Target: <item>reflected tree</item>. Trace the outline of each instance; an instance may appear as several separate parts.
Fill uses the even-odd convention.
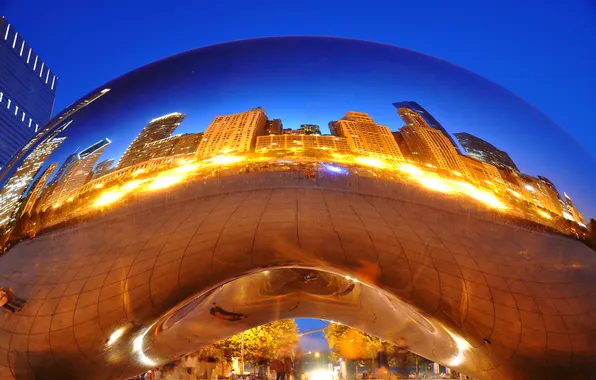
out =
[[[292,347],[298,343],[298,328],[296,324],[293,320],[281,320],[250,329],[244,332],[244,362],[255,364],[263,358],[267,360],[271,359],[280,348],[285,347]],[[210,361],[214,359],[221,362],[231,362],[233,357],[241,357],[242,333],[228,338],[215,344],[206,347],[197,352],[200,360]]]
[[[360,365],[365,365],[370,369],[375,368],[375,359],[381,344],[385,347],[389,360],[389,365],[393,367],[404,367],[414,365],[418,374],[420,365],[428,360],[408,350],[405,343],[400,346],[387,342],[383,342],[378,338],[359,330],[340,324],[329,324],[324,331],[331,351],[330,360],[337,361],[341,358],[355,362]]]

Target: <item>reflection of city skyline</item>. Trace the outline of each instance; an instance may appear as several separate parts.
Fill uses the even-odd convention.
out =
[[[146,161],[169,156],[195,156],[207,158],[223,154],[250,152],[265,153],[276,150],[321,150],[329,152],[358,154],[392,161],[413,162],[451,176],[455,175],[498,194],[504,193],[532,203],[553,214],[583,223],[583,219],[567,195],[563,198],[553,183],[544,176],[533,177],[520,172],[507,153],[476,136],[464,132],[455,134],[468,155],[462,154],[453,138],[430,113],[415,102],[393,103],[405,125],[397,131],[391,131],[388,127],[377,124],[367,113],[348,111],[341,119],[328,121],[330,134],[322,134],[320,126],[313,124],[302,124],[299,129],[284,128],[283,119],[271,119],[261,107],[235,114],[215,116],[203,133],[174,134],[183,123],[187,115],[175,112],[157,117],[140,130],[119,159],[101,157],[112,142],[107,137],[77,153],[70,154],[45,187],[37,182],[29,191],[39,197],[38,201],[27,198],[26,208],[31,211],[35,202],[37,211],[59,206],[84,185],[111,173]],[[29,184],[19,193],[14,191],[3,197],[25,197]],[[32,174],[25,177],[30,183],[41,170],[47,156]],[[68,135],[67,127],[72,123],[65,121],[60,131],[64,140]],[[47,181],[53,171],[44,170],[42,175]]]
[[[397,131],[395,108],[389,105],[390,101],[414,99],[425,108],[451,132],[467,131],[506,151],[525,172],[534,174],[541,173],[574,197],[574,201],[590,215],[596,215],[596,207],[592,202],[591,191],[596,185],[596,177],[585,175],[596,169],[593,159],[543,114],[508,91],[472,73],[432,58],[402,49],[364,42],[322,38],[274,38],[228,43],[188,52],[147,65],[105,84],[111,90],[91,107],[82,109],[73,116],[68,138],[51,158],[55,161],[64,161],[68,155],[106,137],[113,141],[103,155],[112,159],[121,156],[140,129],[151,119],[176,111],[187,114],[184,122],[176,131],[180,134],[202,132],[215,115],[224,115],[262,105],[272,117],[281,117],[286,128],[298,129],[300,124],[309,123],[320,125],[322,133],[327,133],[327,123],[342,116],[347,110],[365,111],[379,124]]]

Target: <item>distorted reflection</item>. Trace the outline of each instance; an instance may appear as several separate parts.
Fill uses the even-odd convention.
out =
[[[247,318],[247,316],[240,313],[236,313],[228,311],[220,307],[215,303],[213,303],[212,307],[210,310],[210,314],[218,318],[226,320],[231,322],[235,322]]]
[[[43,127],[0,172],[0,275],[4,313],[0,314],[0,346],[4,351],[0,372],[32,377],[60,369],[62,378],[107,377],[106,369],[118,376],[163,363],[255,326],[285,319],[311,317],[368,331],[415,353],[475,375],[497,378],[504,373],[524,378],[549,377],[551,370],[572,371],[574,375],[587,375],[595,363],[587,345],[574,339],[595,329],[591,314],[596,226],[593,190],[596,186],[594,159],[547,117],[505,89],[456,66],[408,50],[361,41],[298,37],[239,41],[190,51],[150,64],[114,80],[78,100]],[[6,290],[12,287],[27,300],[21,311]],[[90,361],[95,369],[82,370],[76,365]],[[516,366],[523,359],[532,365]]]

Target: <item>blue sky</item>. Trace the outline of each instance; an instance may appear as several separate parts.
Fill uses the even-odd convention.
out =
[[[358,2],[307,0],[296,2],[262,1],[233,1],[195,2],[174,0],[165,2],[106,0],[89,4],[71,0],[56,2],[41,0],[0,0],[0,14],[4,14],[60,78],[55,110],[60,110],[89,91],[118,76],[147,63],[183,51],[216,43],[245,38],[280,35],[310,35],[350,37],[393,44],[447,60],[492,80],[528,101],[565,129],[591,156],[596,158],[596,113],[591,111],[596,94],[596,4],[590,0],[550,2],[502,0],[473,1],[376,1]],[[473,128],[464,127],[464,121],[476,120],[478,106],[498,115],[498,108],[486,107],[486,100],[471,87],[460,86],[460,93],[471,99],[465,113],[451,114],[429,95],[421,102],[451,133]],[[272,117],[280,116],[289,127],[301,122],[326,124],[327,118],[317,119],[317,102],[310,102],[298,116],[285,111],[293,104],[283,104],[284,100],[293,97],[282,91],[271,105],[262,104]],[[390,105],[392,101],[419,100],[415,91],[401,92],[412,94],[408,99],[387,97],[387,105],[359,103],[361,111],[368,111],[378,121],[396,129],[400,124]],[[520,130],[506,124],[501,133],[479,121],[480,136],[509,151],[507,133],[520,132],[520,141],[527,141],[531,130]],[[571,151],[563,153],[573,162],[566,164],[574,176],[580,173],[585,177],[595,177],[593,158],[588,165],[582,165],[580,149],[566,142]],[[587,181],[570,190],[569,194],[580,193],[583,205],[594,204],[588,196],[595,184]],[[528,163],[519,165],[522,169],[536,175],[535,166],[544,162],[520,157],[527,155],[521,148],[511,156]],[[546,137],[543,154],[561,155],[555,144],[562,134],[552,133]],[[513,110],[523,108],[516,101],[513,106],[505,92],[499,96]],[[205,125],[203,120],[188,118],[186,127]],[[547,122],[534,115],[535,129]],[[343,99],[334,112],[349,104],[349,99]],[[564,165],[554,176],[565,179]],[[437,100],[447,95],[438,90]],[[458,84],[445,83],[445,90]],[[302,99],[308,99],[308,93],[299,93]]]

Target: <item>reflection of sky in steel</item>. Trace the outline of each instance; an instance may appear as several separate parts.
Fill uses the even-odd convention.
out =
[[[100,159],[118,158],[149,120],[175,111],[189,115],[175,133],[203,132],[214,116],[244,111],[257,106],[263,106],[270,118],[281,118],[285,128],[295,128],[304,123],[319,124],[325,134],[328,121],[339,119],[349,110],[366,112],[378,123],[397,131],[403,124],[391,102],[413,100],[422,105],[451,133],[466,131],[484,139],[510,154],[523,172],[533,175],[544,175],[553,181],[561,192],[566,191],[587,217],[596,214],[596,207],[590,201],[591,188],[596,187],[596,177],[584,175],[595,170],[594,161],[546,116],[508,91],[478,76],[442,61],[402,49],[359,41],[323,38],[272,38],[217,45],[181,54],[143,67],[106,85],[113,90],[74,116],[74,121],[65,134],[70,137],[46,163],[63,160],[77,149],[105,138],[113,141]]]

